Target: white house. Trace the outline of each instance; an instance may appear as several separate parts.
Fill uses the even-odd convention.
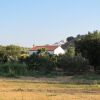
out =
[[[51,54],[59,55],[60,54],[65,54],[65,52],[61,47],[61,46],[48,45],[44,45],[46,46],[33,46],[33,48],[29,50],[29,55],[30,55],[37,52],[38,50],[39,49],[45,48],[43,49],[45,49]]]

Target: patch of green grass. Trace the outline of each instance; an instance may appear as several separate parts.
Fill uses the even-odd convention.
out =
[[[93,85],[98,84],[100,84],[100,75],[92,73],[86,73],[88,74],[78,75],[74,75],[72,78],[73,82],[79,84],[95,84]]]
[[[30,76],[32,76],[38,78],[44,77],[49,78],[54,78],[58,76],[63,76],[63,74],[58,72],[52,72],[48,73],[36,71],[30,71]]]
[[[95,74],[91,73],[93,74],[89,73],[87,74],[80,75],[76,75],[72,78],[75,79],[79,79],[92,80],[100,80],[100,75],[96,74]]]

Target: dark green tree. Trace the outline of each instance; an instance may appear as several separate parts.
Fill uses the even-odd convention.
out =
[[[77,53],[81,53],[83,57],[87,58],[87,60],[88,58],[90,63],[93,67],[94,65],[94,69],[96,72],[99,68],[100,71],[100,32],[98,31],[93,31],[95,32],[90,33],[92,32],[88,32],[88,34],[81,37],[82,38],[77,39],[75,43],[76,45],[76,51]]]
[[[87,65],[88,65],[88,61],[86,59],[79,55],[77,56],[71,57],[66,55],[62,55],[58,57],[58,67],[63,70],[63,71],[68,73],[69,74],[77,74],[82,72],[86,72],[88,70]]]
[[[75,47],[69,47],[66,52],[66,55],[70,57],[74,57],[75,55]]]
[[[41,72],[45,73],[48,73],[54,70],[56,66],[57,61],[57,57],[54,55],[52,55],[46,52],[45,49],[39,49],[37,53],[34,53],[29,57],[27,62],[29,70],[34,71],[32,70]]]

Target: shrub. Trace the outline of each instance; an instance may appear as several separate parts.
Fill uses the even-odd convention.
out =
[[[40,57],[39,59],[39,63],[38,70],[44,72],[46,72],[47,73],[52,71],[55,67],[54,62],[52,61],[47,57]]]
[[[83,72],[88,70],[87,64],[88,66],[88,61],[84,58],[80,56],[70,57],[66,55],[63,55],[59,57],[58,60],[58,67],[62,69],[64,70],[62,71],[65,71],[69,73],[78,73]]]
[[[37,71],[41,71],[47,73],[52,71],[52,69],[53,71],[56,65],[56,59],[53,58],[56,58],[52,55],[48,55],[50,54],[42,55],[35,54],[31,55],[28,59],[27,63],[28,65],[28,69],[30,70]]]
[[[19,75],[26,75],[27,73],[27,66],[25,64],[13,63],[6,63],[4,64],[0,64],[0,75],[9,75],[13,76],[16,75],[14,76]]]

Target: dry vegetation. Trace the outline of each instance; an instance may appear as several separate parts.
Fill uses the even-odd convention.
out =
[[[0,100],[99,100],[100,96],[100,85],[78,85],[64,84],[60,83],[61,76],[60,78],[55,78],[55,82],[53,79],[54,78],[48,78],[49,82],[48,83],[47,78],[26,78],[26,81],[25,78],[21,79],[1,78],[0,81]],[[63,80],[62,78],[61,82]],[[57,83],[58,81],[59,83]],[[65,81],[65,78],[64,79]]]

